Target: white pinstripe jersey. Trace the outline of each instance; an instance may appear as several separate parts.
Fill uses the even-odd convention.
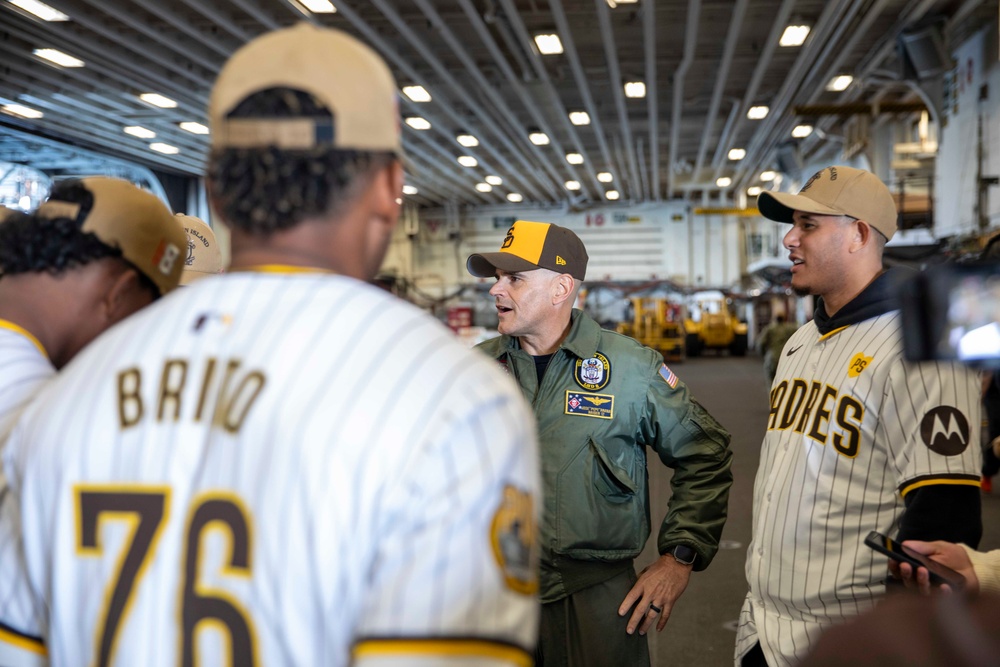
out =
[[[493,364],[463,346],[438,321],[381,290],[348,278],[314,273],[277,273],[261,271],[206,278],[169,296],[114,328],[76,357],[28,408],[14,429],[4,456],[24,533],[25,575],[45,617],[40,626],[17,629],[44,641],[51,664],[182,665],[528,665],[536,631],[538,472],[533,419],[518,390]]]
[[[29,333],[17,325],[0,319],[0,447],[19,413],[53,376],[56,372],[40,343]],[[37,624],[36,611],[31,601],[26,582],[22,577],[0,576],[0,637],[12,640],[15,646],[20,646],[17,635],[7,631],[1,620],[9,619],[17,625]],[[0,520],[0,573],[13,573],[21,564],[20,532],[8,521]],[[12,511],[14,504],[7,501],[9,491],[4,472],[0,468],[0,513]],[[18,647],[18,652],[30,663],[37,654],[30,650],[23,652]]]
[[[902,358],[898,310],[820,335],[814,321],[803,326],[785,345],[771,391],[771,408],[754,490],[753,531],[746,567],[749,590],[742,612],[736,650],[736,663],[758,640],[771,667],[795,664],[826,626],[870,608],[883,592],[888,560],[862,544],[870,530],[893,534],[908,492],[930,482],[978,485],[980,468],[979,432],[979,384],[976,374],[959,365],[947,363],[910,364]]]

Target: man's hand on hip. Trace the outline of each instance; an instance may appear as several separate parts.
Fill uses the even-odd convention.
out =
[[[639,635],[645,635],[659,615],[656,627],[657,631],[662,631],[666,624],[674,604],[687,587],[693,566],[679,563],[672,555],[666,554],[645,568],[619,608],[618,613],[623,616],[633,609],[627,628],[628,634],[634,634],[638,627]]]

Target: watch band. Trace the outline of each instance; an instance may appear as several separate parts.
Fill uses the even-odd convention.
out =
[[[676,561],[684,565],[693,565],[697,557],[697,552],[690,546],[680,544],[669,548],[666,552],[671,554]]]

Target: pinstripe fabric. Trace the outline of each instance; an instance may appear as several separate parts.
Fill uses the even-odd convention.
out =
[[[41,634],[35,604],[24,579],[11,576],[22,566],[20,531],[16,530],[10,520],[16,512],[16,502],[10,494],[4,473],[0,468],[0,512],[6,520],[0,520],[0,617],[10,625],[5,629],[0,623],[0,664],[18,667],[41,664],[37,643],[31,639]],[[36,341],[18,327],[0,319],[0,444],[24,407],[55,374],[55,370]]]
[[[960,431],[959,411],[969,425],[979,425],[978,379],[974,373],[958,365],[941,363],[909,364],[902,359],[898,310],[820,336],[813,321],[801,328],[785,345],[771,391],[771,409],[754,490],[753,538],[749,547],[746,569],[749,591],[742,611],[736,649],[736,663],[758,640],[771,667],[790,666],[803,656],[825,627],[872,607],[883,592],[888,560],[862,544],[870,529],[892,534],[905,506],[899,491],[916,479],[978,484],[980,461],[977,427],[954,436],[954,451],[943,445],[949,433]]]
[[[536,640],[537,604],[531,590],[519,591],[520,576],[537,585],[537,545],[525,537],[528,576],[510,559],[512,533],[537,525],[539,483],[533,418],[515,386],[493,364],[461,346],[436,320],[380,290],[344,277],[316,274],[244,273],[208,278],[163,299],[99,339],[74,360],[16,426],[5,456],[25,527],[26,578],[49,609],[47,641],[53,664],[75,664],[92,655],[119,558],[132,539],[126,523],[109,514],[100,524],[100,553],[80,553],[79,484],[124,485],[169,491],[160,535],[135,583],[115,641],[114,664],[177,665],[186,549],[195,510],[209,492],[242,509],[248,525],[248,567],[238,572],[230,565],[238,541],[230,525],[218,519],[202,531],[195,572],[199,594],[225,599],[244,615],[254,640],[257,665],[346,665],[357,650],[355,664],[440,664],[444,654],[456,665],[521,665]],[[194,641],[203,664],[223,664],[228,651],[225,632],[201,630]],[[504,502],[511,497],[536,501],[526,510]]]

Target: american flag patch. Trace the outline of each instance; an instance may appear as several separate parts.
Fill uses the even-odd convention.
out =
[[[664,363],[659,372],[660,375],[671,388],[676,388],[677,383],[679,379],[677,375],[672,372]]]

